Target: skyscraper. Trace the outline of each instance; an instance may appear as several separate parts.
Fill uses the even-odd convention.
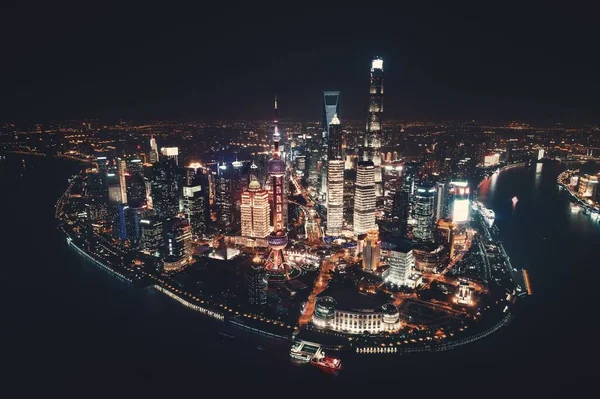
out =
[[[419,241],[426,242],[433,242],[434,212],[434,202],[436,190],[433,184],[423,181],[416,185],[414,195],[415,210],[414,211],[416,222],[413,230],[414,238]]]
[[[143,176],[139,173],[132,173],[126,177],[127,202],[129,206],[136,208],[139,208],[145,205],[147,196],[146,193],[146,182]]]
[[[369,110],[368,119],[366,127],[365,152],[368,160],[372,161],[375,167],[374,176],[376,187],[376,194],[378,197],[383,195],[382,182],[382,176],[380,167],[381,163],[382,129],[383,99],[383,58],[377,57],[371,61],[370,80],[370,87]]]
[[[154,256],[160,257],[164,242],[163,232],[163,222],[157,217],[147,217],[140,220],[140,229],[141,231],[140,246],[142,250]]]
[[[398,286],[407,285],[407,281],[415,266],[415,262],[412,247],[407,241],[394,237],[385,241],[381,244],[383,256],[388,259],[389,271],[384,280]]]
[[[449,210],[448,214],[449,214],[451,220],[458,225],[463,225],[467,222],[469,218],[470,202],[469,198],[470,194],[470,189],[467,181],[452,181],[449,183],[448,198],[446,202]]]
[[[99,156],[97,158],[98,172],[100,176],[100,181],[101,181],[104,188],[106,191],[106,175],[108,168],[108,160],[106,156]]]
[[[267,293],[266,291],[268,284],[264,267],[260,264],[253,264],[247,272],[245,276],[248,292],[248,301],[250,305],[259,306],[264,306],[267,302]]]
[[[118,169],[119,185],[121,193],[121,203],[123,204],[127,204],[127,187],[126,183],[127,165],[125,160],[120,158],[118,160]]]
[[[344,161],[343,145],[342,128],[340,120],[338,114],[334,114],[332,120],[328,129],[329,134],[328,141],[328,156],[328,160],[338,159]]]
[[[190,177],[189,168],[186,179],[186,183],[183,187],[183,212],[192,229],[192,233],[197,236],[201,236],[206,230],[209,220],[209,214],[208,193],[206,188],[201,186],[198,176],[193,179]]]
[[[149,160],[151,164],[153,164],[159,160],[159,156],[158,147],[155,137],[152,135],[150,139],[150,147]]]
[[[108,187],[108,196],[109,204],[114,210],[118,205],[122,204],[121,195],[121,188],[118,173],[118,171],[113,168],[106,172],[106,183]]]
[[[439,220],[446,217],[447,213],[446,190],[446,182],[442,181],[437,181],[435,187],[436,187],[435,210],[434,215],[435,221]]]
[[[269,221],[270,215],[269,199],[268,192],[262,189],[260,183],[256,180],[252,180],[249,185],[247,190],[242,194],[241,201],[241,232],[242,236],[259,238],[263,238],[269,235],[270,225]]]
[[[328,160],[327,181],[327,235],[339,235],[343,226],[344,214],[343,215],[344,195],[344,161],[339,159]]]
[[[326,138],[325,142],[328,142],[327,138],[329,137],[329,128],[333,120],[335,115],[339,115],[340,113],[339,107],[340,91],[323,91],[323,123],[322,121],[323,130],[325,133],[324,137]]]
[[[225,226],[230,226],[234,220],[234,210],[235,206],[233,197],[234,187],[233,181],[234,177],[234,172],[232,164],[223,163],[217,166],[217,170],[218,174],[215,183],[215,201],[217,208],[217,215],[221,223]]]
[[[160,149],[162,154],[165,157],[174,159],[176,165],[178,166],[178,159],[179,151],[178,147],[164,147]]]
[[[344,186],[344,161],[342,155],[342,132],[340,120],[335,113],[329,128],[328,166],[327,169],[327,235],[336,235],[340,234],[343,224]]]
[[[166,158],[161,160],[153,165],[152,169],[151,184],[152,205],[157,215],[164,218],[175,216],[179,211],[179,176],[177,167],[174,160]]]
[[[362,263],[365,270],[370,271],[376,271],[379,266],[380,258],[381,242],[379,238],[379,234],[377,230],[371,230],[367,232],[363,249],[363,259]]]
[[[284,272],[289,279],[289,271],[284,256],[283,249],[287,246],[288,240],[286,229],[286,221],[284,217],[285,213],[284,207],[287,200],[284,189],[284,180],[286,169],[286,164],[280,157],[279,143],[281,138],[278,128],[277,103],[277,99],[275,98],[274,108],[275,112],[273,140],[273,157],[268,163],[267,170],[271,178],[271,182],[273,202],[273,230],[268,239],[268,244],[271,249],[266,265],[266,271],[278,273]]]
[[[182,265],[187,264],[192,254],[192,231],[190,226],[185,219],[174,218],[168,221],[170,225],[166,235],[166,254],[169,262],[178,262]]]
[[[355,234],[363,234],[370,230],[376,230],[377,228],[375,217],[376,209],[375,184],[374,177],[374,166],[372,161],[362,161],[358,163],[355,186],[354,213],[353,221]]]

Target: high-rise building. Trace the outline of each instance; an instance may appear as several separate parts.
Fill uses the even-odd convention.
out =
[[[164,243],[163,228],[163,222],[157,217],[145,217],[140,219],[140,229],[141,233],[140,242],[140,249],[152,255],[160,258]]]
[[[436,190],[434,218],[436,221],[440,219],[445,218],[447,214],[446,190],[446,182],[442,181],[438,181],[435,185]]]
[[[260,183],[256,180],[252,180],[249,184],[248,189],[242,194],[241,201],[241,232],[242,236],[258,238],[263,238],[270,234],[270,222],[269,224],[270,215],[269,196],[267,191],[262,189]]]
[[[192,180],[188,173],[186,183],[183,187],[183,212],[191,227],[193,235],[200,236],[205,232],[209,222],[209,212],[208,193],[206,189],[201,186],[198,177]]]
[[[467,222],[469,218],[469,212],[471,207],[469,198],[470,194],[470,189],[467,181],[450,181],[448,189],[448,199],[447,203],[449,208],[449,218],[456,224],[463,224]]]
[[[262,264],[253,264],[247,272],[245,276],[248,293],[248,301],[250,305],[259,306],[264,306],[267,302],[267,293],[266,291],[268,284],[266,273]]]
[[[343,226],[344,216],[344,161],[340,159],[328,160],[327,177],[327,229],[326,231],[328,235],[339,235]]]
[[[218,220],[225,226],[228,227],[232,225],[234,221],[234,215],[235,207],[233,194],[234,190],[234,172],[232,164],[223,163],[217,166],[217,176],[215,180],[215,204],[216,202]]]
[[[400,286],[409,285],[408,281],[410,276],[413,272],[415,265],[412,246],[407,241],[394,237],[385,240],[381,245],[383,258],[386,258],[389,266],[389,270],[385,280],[390,283]]]
[[[118,219],[118,234],[115,235],[124,242],[127,238],[127,212],[128,206],[124,204],[119,204],[118,207],[118,211],[117,215]]]
[[[185,219],[174,218],[168,221],[170,227],[166,234],[166,254],[170,261],[179,262],[182,264],[186,264],[192,256],[192,229]]]
[[[325,142],[326,144],[329,140],[329,130],[335,115],[340,115],[339,103],[340,105],[340,91],[323,91],[323,118],[322,127],[323,127]]]
[[[374,173],[376,196],[383,196],[382,181],[382,175],[380,167],[381,163],[382,129],[383,99],[383,58],[377,57],[371,61],[369,97],[369,113],[366,128],[365,152],[367,153],[367,158],[373,162],[375,169]]]
[[[151,164],[153,164],[159,161],[159,157],[158,146],[155,137],[152,135],[150,139],[150,147],[149,160]]]
[[[122,204],[121,196],[122,194],[121,189],[120,182],[117,170],[113,168],[107,171],[106,176],[106,182],[108,189],[108,196],[109,204],[114,210],[118,205]]]
[[[152,169],[151,184],[151,192],[153,208],[158,216],[166,218],[175,216],[179,211],[179,176],[178,169],[173,159],[161,159],[161,160],[153,165]]]
[[[143,164],[141,159],[135,158],[136,159],[131,159],[127,160],[127,169],[131,175],[138,173],[142,174],[143,170]]]
[[[108,160],[106,156],[98,156],[96,160],[98,167],[98,172],[100,176],[100,179],[103,185],[106,186],[106,176],[108,169]]]
[[[326,231],[328,235],[339,235],[343,226],[344,214],[344,163],[342,149],[342,133],[341,124],[336,114],[334,114],[332,121],[329,127],[329,137],[327,177],[327,194],[326,198],[327,206],[327,229]]]
[[[354,215],[353,219],[354,227],[354,233],[358,235],[366,232],[370,230],[376,230],[377,228],[375,217],[376,211],[375,183],[374,178],[374,166],[372,161],[362,161],[358,163],[355,187],[354,210]]]
[[[132,207],[138,208],[143,207],[146,203],[147,196],[146,191],[146,182],[144,177],[139,173],[132,173],[126,177],[127,203]]]
[[[594,197],[598,186],[599,180],[599,175],[594,175],[585,174],[580,176],[577,183],[577,193],[580,197],[585,198],[590,198]]]
[[[162,147],[161,150],[161,154],[165,157],[169,158],[174,159],[176,165],[178,166],[178,159],[179,151],[178,147]]]
[[[456,224],[449,219],[441,219],[437,221],[436,228],[436,242],[441,245],[448,247],[449,251],[450,259],[454,259],[454,240],[456,229]]]
[[[338,159],[344,161],[343,144],[343,136],[341,123],[339,117],[338,119],[338,114],[334,114],[328,130],[328,160]]]
[[[413,211],[413,202],[414,186],[417,173],[417,169],[416,165],[407,163],[403,167],[401,179],[400,188],[395,194],[393,207],[392,210],[392,222],[397,224],[397,234],[402,237],[406,236],[408,232],[408,220],[412,217]]]
[[[362,264],[364,269],[368,271],[376,271],[379,266],[380,260],[381,242],[379,238],[379,234],[377,230],[371,230],[366,233],[366,236],[362,253],[363,257]]]
[[[267,272],[279,273],[284,272],[289,279],[289,273],[288,266],[285,260],[283,249],[288,245],[288,238],[286,229],[285,210],[285,204],[287,200],[285,193],[284,181],[286,170],[286,165],[284,161],[280,156],[279,144],[281,137],[278,129],[277,100],[276,97],[274,107],[275,111],[273,141],[273,157],[268,163],[267,170],[271,178],[271,184],[273,203],[273,207],[272,211],[273,217],[273,231],[268,237],[268,244],[271,249],[266,265]]]
[[[434,203],[436,190],[433,184],[423,181],[416,185],[416,188],[414,192],[414,215],[416,223],[413,229],[414,238],[419,241],[425,242],[429,242],[433,241],[434,209]]]
[[[127,204],[127,187],[126,183],[127,167],[126,161],[123,159],[119,158],[118,161],[118,169],[119,185],[121,192],[121,203],[123,204]]]

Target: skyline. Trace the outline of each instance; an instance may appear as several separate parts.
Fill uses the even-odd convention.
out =
[[[589,51],[594,37],[584,15],[570,15],[568,10],[519,8],[518,13],[508,8],[487,15],[466,7],[425,11],[372,9],[380,23],[370,25],[362,9],[324,7],[290,14],[270,9],[205,10],[203,19],[191,12],[122,7],[117,14],[109,7],[82,15],[76,10],[47,5],[31,16],[17,6],[8,10],[9,20],[2,28],[2,38],[19,31],[17,39],[3,43],[10,60],[0,67],[2,86],[0,120],[19,121],[26,119],[39,121],[90,118],[162,119],[175,118],[269,120],[271,109],[267,106],[275,93],[286,106],[282,119],[320,120],[322,90],[341,90],[341,121],[366,119],[368,77],[363,74],[372,57],[382,56],[386,66],[386,119],[514,119],[592,122],[599,120],[596,94],[600,88],[597,57]],[[332,30],[313,28],[332,25]]]

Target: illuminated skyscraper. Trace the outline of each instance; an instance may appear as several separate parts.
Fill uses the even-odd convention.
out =
[[[368,160],[372,161],[375,167],[374,176],[376,187],[376,194],[378,197],[383,195],[382,182],[382,176],[380,167],[381,163],[382,129],[383,99],[383,58],[377,57],[371,61],[370,80],[370,88],[369,111],[368,120],[366,125],[365,148],[365,154]]]
[[[374,166],[372,161],[363,161],[358,163],[355,186],[354,213],[353,221],[354,225],[354,232],[356,235],[365,233],[370,230],[376,230],[377,228],[375,217],[376,209],[375,184],[374,177]]]
[[[327,235],[339,235],[343,226],[344,214],[343,215],[344,195],[344,161],[340,159],[328,160],[327,181]]]
[[[334,114],[328,130],[329,134],[328,141],[328,160],[338,159],[340,160],[344,160],[343,145],[342,128],[340,120],[337,114]]]
[[[426,242],[433,242],[434,212],[434,202],[436,190],[433,184],[422,182],[416,185],[414,193],[414,204],[415,208],[414,212],[416,223],[413,230],[414,238],[419,241]]]
[[[166,258],[164,259],[165,267],[166,269],[168,264],[172,268],[180,267],[186,264],[191,260],[192,250],[192,229],[185,219],[174,218],[166,222],[171,225],[166,234]]]
[[[266,265],[267,272],[279,273],[284,272],[289,279],[289,270],[285,260],[283,251],[288,243],[288,238],[286,229],[285,210],[285,203],[287,200],[284,189],[284,181],[286,170],[286,164],[280,157],[279,143],[281,138],[278,128],[277,99],[275,98],[274,108],[275,112],[273,140],[273,157],[268,163],[267,170],[271,178],[271,183],[273,202],[273,231],[268,237],[268,244],[271,249]]]
[[[436,183],[435,213],[434,214],[435,221],[439,220],[446,217],[447,213],[446,189],[446,182],[440,181]]]
[[[340,115],[339,105],[340,91],[323,91],[323,131],[326,133],[324,138],[328,138],[329,134],[329,126],[331,125],[335,115]]]
[[[217,170],[218,174],[215,180],[215,204],[216,202],[218,220],[225,226],[230,226],[234,220],[234,207],[235,207],[233,195],[233,185],[234,171],[231,164],[222,163],[221,165],[218,165]]]
[[[259,238],[263,238],[270,234],[270,225],[269,221],[270,215],[269,199],[268,192],[262,189],[260,183],[256,180],[252,180],[249,184],[248,189],[241,195],[241,232],[242,236]]]
[[[191,227],[193,235],[200,236],[205,232],[209,221],[209,215],[208,192],[206,188],[201,186],[199,177],[192,179],[190,176],[190,171],[188,168],[187,172],[186,183],[183,187],[183,212]]]
[[[158,216],[165,218],[175,216],[179,211],[179,202],[180,190],[178,170],[173,159],[166,159],[161,160],[153,165],[152,169],[151,184],[151,192],[153,208]]]
[[[175,160],[175,164],[178,165],[178,159],[179,151],[178,147],[162,147],[161,150],[162,155],[168,158],[171,158]]]
[[[121,203],[123,204],[127,204],[127,189],[126,180],[127,168],[126,161],[123,159],[119,158],[118,161],[118,169],[119,185],[121,193]]]
[[[260,264],[253,264],[247,272],[245,276],[248,292],[248,303],[255,306],[264,306],[267,302],[267,293],[266,291],[268,284],[264,267]]]
[[[163,222],[157,217],[148,217],[140,219],[141,239],[141,249],[151,255],[159,257],[163,248],[164,241],[163,232]]]
[[[448,196],[449,218],[457,225],[465,224],[469,218],[470,202],[469,198],[470,194],[470,189],[467,181],[452,181],[449,183]]]
[[[390,240],[385,241],[381,244],[382,250],[382,254],[388,261],[389,266],[389,271],[385,279],[385,281],[399,286],[408,285],[408,280],[415,266],[412,245],[406,241],[396,238],[391,238]]]
[[[379,234],[377,230],[372,230],[367,232],[365,241],[362,253],[363,255],[363,259],[362,263],[365,270],[370,271],[376,271],[379,266],[380,258],[381,242],[379,238]]]
[[[327,235],[339,235],[343,226],[344,184],[344,161],[342,155],[342,131],[340,121],[335,113],[329,128],[329,137],[327,179]]]
[[[115,168],[112,168],[107,171],[106,176],[106,184],[108,188],[108,200],[110,206],[115,209],[122,203],[121,198],[121,190],[118,172]]]
[[[149,160],[151,164],[153,164],[159,160],[159,156],[158,147],[156,140],[154,136],[151,136],[150,141],[150,147]]]

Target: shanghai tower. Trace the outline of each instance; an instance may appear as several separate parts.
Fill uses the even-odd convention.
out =
[[[376,196],[383,196],[381,165],[382,127],[383,101],[383,59],[380,57],[376,57],[371,61],[370,80],[370,89],[368,121],[366,126],[365,147],[365,158],[373,162],[375,169],[375,176]]]

